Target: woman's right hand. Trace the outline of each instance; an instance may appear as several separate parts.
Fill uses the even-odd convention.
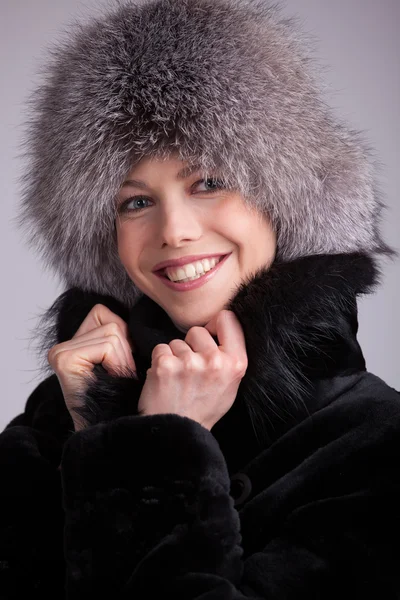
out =
[[[121,318],[102,304],[96,304],[88,314],[71,340],[55,345],[49,350],[47,358],[59,381],[67,408],[71,415],[76,431],[85,428],[82,418],[73,410],[82,405],[78,395],[85,391],[93,379],[93,369],[96,364],[101,364],[111,374],[118,376],[136,376],[136,366],[132,354],[132,345],[129,335],[127,323]]]

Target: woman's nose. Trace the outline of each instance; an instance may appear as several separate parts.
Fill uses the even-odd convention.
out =
[[[163,211],[160,220],[160,229],[159,234],[163,245],[167,245],[173,247],[179,246],[183,242],[198,239],[201,235],[202,227],[198,217],[194,211],[183,202],[177,202],[174,206],[170,206]]]

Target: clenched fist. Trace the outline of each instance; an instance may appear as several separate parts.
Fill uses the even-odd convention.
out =
[[[141,416],[162,413],[173,413],[191,418],[210,430],[231,407],[235,399],[240,382],[246,371],[248,363],[243,330],[236,316],[232,311],[222,310],[205,327],[195,326],[188,331],[184,341],[177,339],[167,344],[158,344],[153,350],[151,367],[147,372],[147,377],[139,401],[138,409]],[[220,346],[215,342],[212,335],[216,335]]]
[[[59,381],[67,407],[73,420],[76,431],[82,429],[85,425],[74,409],[80,406],[79,397],[87,388],[93,378],[92,372],[95,365],[100,364],[111,374],[118,376],[129,376],[136,377],[136,366],[132,354],[132,346],[129,336],[127,324],[125,321],[102,304],[97,304],[90,311],[71,340],[53,346],[48,353],[48,361],[55,372]]]

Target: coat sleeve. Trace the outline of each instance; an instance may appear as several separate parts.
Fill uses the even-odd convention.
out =
[[[369,526],[369,521],[381,502],[380,491],[346,495],[293,507],[285,526],[279,529],[266,545],[249,556],[243,556],[240,519],[229,492],[230,482],[224,457],[213,434],[191,419],[172,414],[162,415],[122,417],[110,423],[96,425],[73,435],[65,446],[62,464],[64,507],[66,516],[65,547],[67,564],[66,597],[70,600],[97,597],[130,598],[137,600],[151,598],[170,598],[186,600],[253,599],[287,600],[379,597],[379,591],[392,590],[385,598],[395,598],[393,572],[398,551],[386,565],[388,580],[384,582],[378,573],[388,556],[388,543],[385,537],[391,518],[380,513],[380,522]],[[387,515],[395,515],[398,494],[387,497]],[[255,536],[263,528],[262,511],[253,526]],[[374,580],[379,580],[380,588],[372,588]]]
[[[56,406],[62,402],[61,390],[57,387],[55,376],[51,376],[40,383],[29,396],[23,413],[14,418],[0,435],[0,598],[6,600],[35,597],[56,599],[63,597],[65,566],[63,554],[63,536],[64,520],[60,471],[57,470],[61,460],[63,443],[56,434],[63,420],[72,426],[72,421],[68,421],[69,416],[56,410]]]
[[[0,598],[7,600],[25,598],[23,597],[57,598],[62,591],[65,567],[63,556],[63,518],[60,473],[57,469],[61,454],[59,446],[48,435],[26,426],[16,425],[5,429],[0,436]]]

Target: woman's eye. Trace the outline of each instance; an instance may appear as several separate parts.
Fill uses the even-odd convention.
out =
[[[223,182],[214,177],[209,177],[198,181],[195,185],[196,186],[199,184],[204,184],[204,185],[209,188],[205,191],[213,191],[224,188]],[[211,188],[209,187],[207,186],[211,186]]]
[[[136,196],[138,197],[134,197],[130,198],[123,203],[120,208],[120,212],[122,212],[126,210],[134,212],[138,212],[142,210],[147,207],[147,205],[143,205],[144,202],[148,202],[148,198],[141,196]]]
[[[146,197],[142,196],[138,196],[129,198],[120,205],[119,211],[120,213],[127,212],[133,213],[131,212],[137,213],[149,206],[145,203],[152,202]],[[204,193],[211,192],[225,188],[223,182],[214,177],[207,177],[197,181],[193,186],[195,189],[198,185],[203,184],[208,189],[204,190],[199,190]]]

